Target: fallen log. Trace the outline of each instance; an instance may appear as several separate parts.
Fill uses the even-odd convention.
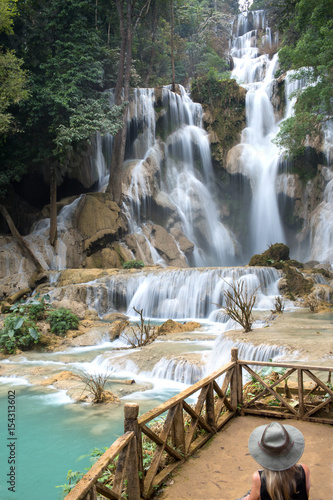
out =
[[[6,299],[7,303],[11,304],[11,305],[17,301],[23,296],[31,293],[31,289],[30,288],[26,288],[17,292],[11,296]]]
[[[131,385],[136,383],[134,379],[133,380],[129,380],[113,379],[109,379],[109,382],[112,383],[117,383],[122,384]]]

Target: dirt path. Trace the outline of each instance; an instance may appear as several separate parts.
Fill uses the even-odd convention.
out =
[[[234,418],[219,433],[180,468],[169,482],[167,486],[157,498],[165,500],[180,500],[184,499],[199,500],[236,500],[250,490],[252,474],[259,467],[249,453],[247,447],[249,435],[255,427],[273,421],[265,418],[247,416]],[[333,426],[306,422],[288,420],[284,422],[299,428],[305,437],[305,450],[300,463],[306,463],[310,467],[311,481],[310,500],[333,500]]]

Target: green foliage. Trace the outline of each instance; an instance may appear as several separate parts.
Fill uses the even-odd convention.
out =
[[[15,353],[17,348],[24,350],[31,348],[33,344],[38,342],[40,335],[37,329],[36,323],[25,314],[21,315],[16,312],[12,312],[6,317],[4,324],[4,328],[0,330],[0,342],[1,350],[10,353]]]
[[[314,140],[318,138],[324,124],[332,119],[333,77],[333,39],[332,35],[333,25],[332,13],[333,9],[333,0],[294,0],[290,3],[285,0],[268,1],[269,11],[274,20],[278,19],[277,26],[283,33],[283,45],[279,53],[281,72],[292,69],[296,70],[294,79],[306,79],[307,87],[296,92],[291,96],[297,98],[294,116],[285,121],[282,125],[276,141],[279,146],[286,149],[289,155],[294,157],[303,153],[308,140]]]
[[[78,461],[84,459],[88,457],[91,465],[82,471],[75,471],[69,470],[67,474],[66,480],[68,481],[68,484],[59,485],[55,488],[61,488],[63,496],[64,498],[80,480],[84,475],[98,460],[105,452],[108,448],[107,447],[99,448],[95,447],[88,455],[83,455],[78,458]],[[112,463],[107,467],[102,475],[98,480],[102,483],[107,483],[110,479],[111,476],[114,477],[116,459],[114,463]]]
[[[23,60],[18,58],[13,50],[10,50],[0,45],[0,134],[6,134],[16,129],[15,122],[13,114],[9,112],[8,108],[12,105],[28,97],[29,93],[26,87],[27,77],[27,72],[22,68]],[[16,6],[12,1],[6,0],[1,0],[0,5],[0,31],[9,35],[13,33],[13,19],[16,13]]]
[[[124,262],[123,267],[125,269],[133,269],[131,268],[139,269],[144,267],[144,265],[143,261],[139,260],[132,260]]]
[[[90,454],[80,456],[78,459],[79,461],[88,457],[91,464],[90,467],[85,468],[83,471],[77,471],[69,470],[66,477],[68,484],[59,485],[55,488],[61,488],[63,496],[64,498],[80,480],[84,475],[90,468],[104,453],[108,449],[105,447],[101,449],[96,447],[91,450]],[[109,471],[107,468],[105,472],[99,480],[102,482],[109,476]]]
[[[17,5],[18,16],[15,20],[14,30],[16,53],[24,62],[24,67],[29,75],[30,98],[20,102],[13,110],[16,128],[24,133],[8,136],[1,150],[1,162],[0,189],[4,195],[7,185],[14,180],[13,171],[17,181],[28,168],[35,168],[35,164],[42,163],[47,170],[50,162],[62,163],[69,149],[76,148],[98,131],[114,133],[120,126],[119,116],[122,111],[118,108],[111,109],[106,104],[107,98],[104,94],[105,86],[104,75],[109,78],[112,73],[110,66],[114,61],[114,53],[111,58],[105,42],[106,31],[97,29],[101,20],[95,18],[95,4],[87,0],[71,0],[47,2],[43,0],[36,2],[30,1],[19,1]],[[15,73],[14,87],[19,90],[18,77]]]
[[[44,319],[46,313],[50,306],[49,304],[50,296],[47,294],[40,298],[40,294],[36,294],[33,300],[25,302],[21,301],[14,304],[10,309],[13,313],[18,314],[23,314],[27,316],[32,320],[35,321]]]
[[[68,329],[77,329],[79,320],[76,315],[66,308],[53,309],[49,302],[51,296],[47,295],[41,296],[37,294],[33,299],[25,302],[21,300],[10,307],[10,314],[5,318],[4,327],[0,332],[0,345],[5,352],[10,353],[14,353],[17,348],[24,350],[31,348],[33,344],[38,343],[40,335],[36,321],[49,321],[52,332],[58,335],[64,335]]]
[[[215,139],[212,145],[212,150],[213,158],[222,165],[225,160],[225,151],[228,150],[238,142],[240,132],[245,126],[245,90],[239,86],[235,80],[227,78],[220,79],[215,70],[211,69],[206,76],[193,80],[191,84],[192,97],[194,101],[201,103],[209,115],[209,121],[207,125],[208,132],[214,132]]]
[[[212,106],[231,107],[236,111],[239,111],[244,105],[244,98],[245,96],[234,79],[219,79],[217,72],[214,68],[211,68],[206,76],[198,78],[192,81],[191,86],[192,97],[197,102],[205,104],[209,104]]]
[[[4,32],[8,35],[13,33],[13,18],[16,14],[17,10],[16,8],[15,1],[9,0],[1,0],[0,5],[0,32]]]
[[[57,134],[55,140],[56,148],[55,153],[60,157],[74,148],[72,146],[84,141],[89,142],[94,134],[98,131],[102,134],[109,133],[113,135],[122,127],[122,116],[124,105],[120,106],[110,106],[108,95],[104,95],[98,100],[88,100],[79,104],[76,108],[72,110],[72,114],[69,119],[69,126],[60,124],[57,130]]]
[[[231,23],[233,15],[238,12],[238,2],[234,0],[217,0],[213,3],[206,0],[174,0],[174,44],[176,83],[186,84],[191,77],[205,75],[211,67],[218,72],[219,76],[229,68],[226,61],[229,48],[229,37],[231,33]],[[170,3],[162,0],[153,0],[148,16],[148,22],[140,24],[134,42],[134,57],[137,70],[145,84],[151,86],[171,83],[171,14]]]
[[[68,309],[64,308],[60,308],[52,310],[48,313],[48,321],[51,328],[51,332],[57,335],[64,336],[69,329],[77,329],[79,322],[78,317]]]

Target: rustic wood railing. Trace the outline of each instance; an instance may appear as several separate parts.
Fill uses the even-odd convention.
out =
[[[207,377],[158,406],[138,418],[139,406],[135,404],[126,404],[124,410],[124,435],[118,438],[70,492],[64,500],[94,500],[98,498],[139,500],[151,497],[154,489],[161,485],[172,471],[186,460],[237,414],[252,414],[278,418],[298,419],[333,424],[333,391],[330,381],[333,368],[317,366],[294,365],[286,363],[278,363],[238,360],[238,350],[234,347],[231,352],[231,361]],[[253,370],[253,366],[285,369],[285,373],[276,380],[269,380]],[[114,470],[105,484],[98,480],[112,464]],[[289,388],[286,381],[297,374],[293,389]],[[323,375],[325,371],[329,373],[326,384],[315,372]],[[245,371],[250,375],[251,381],[243,384]],[[151,443],[149,454],[143,443]],[[251,393],[251,384],[256,388],[256,394]],[[163,415],[163,419],[156,424],[156,419]],[[291,390],[295,393],[295,398],[291,398]]]

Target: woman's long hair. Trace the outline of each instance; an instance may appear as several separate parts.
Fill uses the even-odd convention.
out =
[[[264,469],[266,484],[267,491],[272,500],[292,500],[293,494],[297,494],[297,482],[296,480],[299,469],[299,465],[295,465],[287,470],[279,471],[273,471],[266,469]]]

